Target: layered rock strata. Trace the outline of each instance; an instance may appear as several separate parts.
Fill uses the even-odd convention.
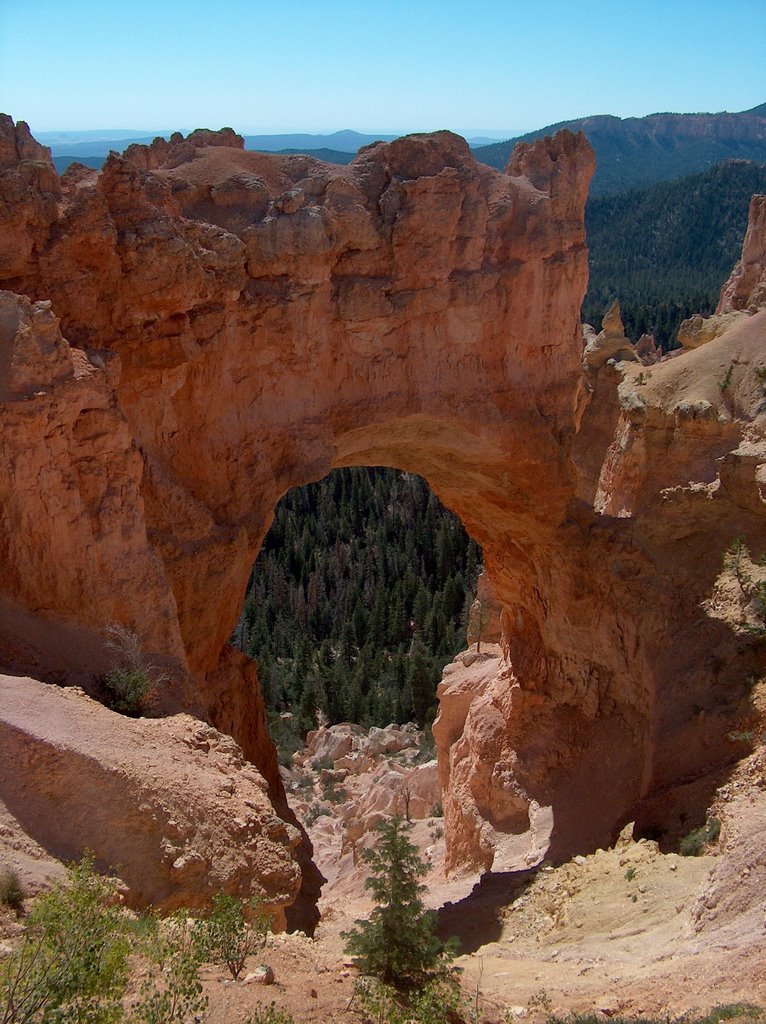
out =
[[[366,147],[347,168],[245,151],[235,134],[200,132],[111,156],[101,173],[73,167],[60,180],[23,125],[0,121],[0,281],[7,294],[2,363],[3,608],[78,638],[82,672],[91,671],[101,629],[112,619],[137,632],[146,651],[170,671],[164,703],[192,709],[233,734],[283,799],[254,683],[226,648],[253,561],[281,494],[341,466],[383,464],[422,474],[484,548],[486,570],[502,610],[504,667],[466,712],[463,735],[442,746],[449,866],[491,867],[502,836],[524,831],[534,808],[551,823],[549,855],[560,856],[605,842],[632,817],[658,828],[679,811],[679,788],[736,757],[726,738],[754,667],[753,647],[738,631],[702,611],[734,531],[758,549],[763,528],[753,364],[762,350],[764,312],[749,317],[735,340],[719,339],[681,359],[651,367],[651,381],[613,356],[583,372],[579,310],[588,275],[582,212],[594,158],[585,138],[564,132],[516,150],[504,174],[477,164],[462,139],[445,132]],[[24,641],[42,675],[57,670],[43,630]],[[711,373],[713,356],[726,367],[738,360],[725,390]]]

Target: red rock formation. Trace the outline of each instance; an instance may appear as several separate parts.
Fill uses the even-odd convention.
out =
[[[729,278],[722,289],[716,314],[721,314],[739,310],[747,310],[752,312],[766,305],[766,195],[753,195],[750,205],[748,226],[740,259]]]
[[[181,907],[200,908],[219,890],[239,896],[259,895],[279,926],[284,926],[284,907],[294,901],[301,881],[293,851],[301,834],[276,816],[267,795],[267,784],[230,738],[186,715],[159,720],[130,720],[112,713],[77,690],[54,688],[32,680],[0,676],[0,745],[13,771],[3,771],[0,781],[0,800],[26,832],[62,860],[73,860],[91,849],[101,870],[116,869],[127,886],[128,905],[170,910]]]
[[[642,334],[635,346],[636,353],[644,365],[651,365],[659,361],[662,357],[662,350],[656,343],[653,335],[649,334]]]
[[[658,795],[732,757],[720,694],[737,699],[753,656],[735,631],[701,612],[732,530],[757,537],[763,511],[745,473],[737,492],[716,484],[719,455],[738,465],[739,418],[755,416],[738,369],[733,388],[697,397],[676,360],[653,367],[651,388],[608,365],[583,376],[579,310],[587,275],[582,209],[594,158],[583,137],[563,133],[518,150],[504,175],[477,164],[462,139],[444,132],[368,147],[344,170],[302,156],[282,157],[246,152],[233,134],[199,134],[110,157],[101,174],[75,168],[57,182],[22,128],[0,121],[5,209],[0,227],[0,252],[7,252],[0,279],[9,290],[51,303],[68,345],[45,328],[9,332],[2,351],[36,344],[48,376],[34,352],[3,361],[2,547],[6,569],[0,588],[3,607],[94,635],[112,618],[135,630],[154,659],[163,658],[194,693],[168,691],[166,701],[185,700],[238,737],[281,797],[251,680],[240,684],[226,645],[254,558],[281,494],[338,466],[387,464],[422,474],[484,548],[487,573],[501,604],[509,662],[465,715],[463,737],[441,749],[471,806],[447,792],[445,806],[451,863],[490,867],[501,839],[524,827],[535,807],[552,821],[551,853],[556,856],[606,841],[632,815],[662,826]],[[42,393],[22,398],[17,389],[25,372]],[[684,360],[724,358],[715,342]],[[36,660],[50,671],[56,654],[40,645]],[[9,298],[22,319],[41,307]],[[709,712],[690,742],[695,706]],[[758,342],[747,336],[741,358],[753,360]],[[92,666],[92,649],[82,645],[84,671]]]

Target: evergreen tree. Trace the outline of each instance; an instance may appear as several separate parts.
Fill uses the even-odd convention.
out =
[[[399,816],[378,825],[379,841],[375,849],[365,850],[362,855],[371,872],[364,885],[377,903],[368,919],[355,921],[358,927],[341,935],[346,941],[346,952],[356,958],[356,964],[363,972],[403,991],[410,991],[435,975],[447,956],[453,953],[453,944],[443,944],[435,933],[436,915],[425,908],[421,896],[427,889],[420,881],[428,872],[408,834],[410,827]]]
[[[590,269],[589,289],[582,310],[582,319],[600,330],[602,316],[616,296],[619,300],[627,337],[635,343],[643,333],[651,333],[663,348],[675,348],[679,323],[695,313],[710,314],[716,306],[720,289],[740,254],[751,194],[766,191],[766,165],[742,160],[727,160],[691,177],[602,197],[591,196],[586,207],[586,224]]]
[[[409,677],[408,681],[412,711],[412,716],[419,726],[425,725],[432,707],[435,684],[433,680],[432,667],[426,648],[422,641],[416,636],[411,646],[409,661]]]
[[[303,730],[310,727],[319,708],[332,724],[347,719],[381,726],[413,717],[424,723],[432,718],[436,706],[435,689],[443,666],[464,644],[465,633],[461,621],[464,599],[474,593],[481,554],[477,544],[468,538],[459,521],[442,506],[421,478],[391,469],[359,468],[336,471],[318,483],[288,492],[276,509],[274,521],[249,581],[242,614],[231,641],[258,662],[267,708],[276,711],[291,710]],[[421,645],[412,648],[416,632]]]

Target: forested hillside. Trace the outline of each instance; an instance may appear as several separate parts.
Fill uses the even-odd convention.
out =
[[[766,162],[766,119],[762,105],[741,113],[694,114],[654,114],[641,118],[621,118],[610,115],[599,115],[553,124],[511,140],[473,149],[477,159],[499,169],[504,169],[515,144],[520,141],[530,141],[550,135],[563,128],[584,132],[595,151],[597,164],[591,187],[591,196],[607,195],[700,172],[723,160],[733,158]]]
[[[715,308],[721,287],[740,254],[752,194],[766,191],[766,165],[737,160],[724,162],[703,173],[614,196],[591,198],[586,205],[586,224],[591,279],[582,312],[583,320],[600,329],[602,315],[615,297],[619,299],[628,337],[635,342],[642,333],[652,333],[665,349],[674,345],[680,322],[697,311],[707,315]]]
[[[347,720],[377,725],[414,720],[423,725],[434,716],[436,687],[443,665],[464,647],[467,610],[474,597],[481,556],[480,549],[465,533],[459,520],[445,509],[421,478],[389,468],[357,468],[335,471],[319,483],[291,490],[277,506],[275,519],[252,574],[234,643],[259,662],[261,680],[268,708],[293,711],[302,730],[314,726],[318,708],[331,723]]]

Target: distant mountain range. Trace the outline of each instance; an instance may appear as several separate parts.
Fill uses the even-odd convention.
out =
[[[276,152],[290,150],[302,152],[323,149],[354,154],[362,147],[376,141],[391,141],[400,136],[396,134],[380,135],[365,134],[349,130],[344,130],[329,134],[309,134],[303,133],[271,135],[244,135],[245,147],[252,150]]]
[[[564,128],[585,133],[596,153],[597,167],[591,186],[591,196],[605,195],[680,177],[702,171],[725,159],[745,159],[766,162],[766,102],[747,111],[738,113],[692,114],[657,113],[641,118],[622,119],[609,115],[598,115],[554,124],[511,140],[473,149],[477,160],[503,170],[516,142],[538,139]]]
[[[612,194],[662,181],[671,180],[702,171],[725,159],[745,159],[766,162],[766,107],[765,103],[744,112],[685,114],[659,113],[640,118],[621,118],[609,115],[598,115],[554,124],[506,141],[478,146],[479,139],[468,139],[478,160],[503,170],[517,141],[533,141],[563,128],[585,132],[596,153],[597,167],[591,188],[591,196]],[[361,147],[376,141],[391,141],[396,135],[374,135],[346,130],[328,134],[245,135],[246,149],[282,153],[307,153],[327,162],[347,164]],[[150,143],[154,136],[136,133],[103,131],[88,133],[40,133],[40,141],[51,146],[55,164],[60,173],[74,160],[99,167],[111,149],[121,151],[130,143]]]
[[[269,135],[244,135],[245,149],[286,154],[307,153],[327,162],[347,164],[362,147],[377,141],[391,141],[401,136],[394,134],[370,134],[347,130],[326,134],[292,133]],[[149,144],[157,135],[170,139],[171,131],[152,133],[126,130],[116,131],[102,130],[89,132],[45,132],[36,134],[39,141],[51,148],[54,163],[61,174],[71,162],[77,162],[99,168],[110,151],[122,152],[129,144]],[[486,136],[472,136],[467,139],[470,145],[477,146],[491,143],[495,140]]]

